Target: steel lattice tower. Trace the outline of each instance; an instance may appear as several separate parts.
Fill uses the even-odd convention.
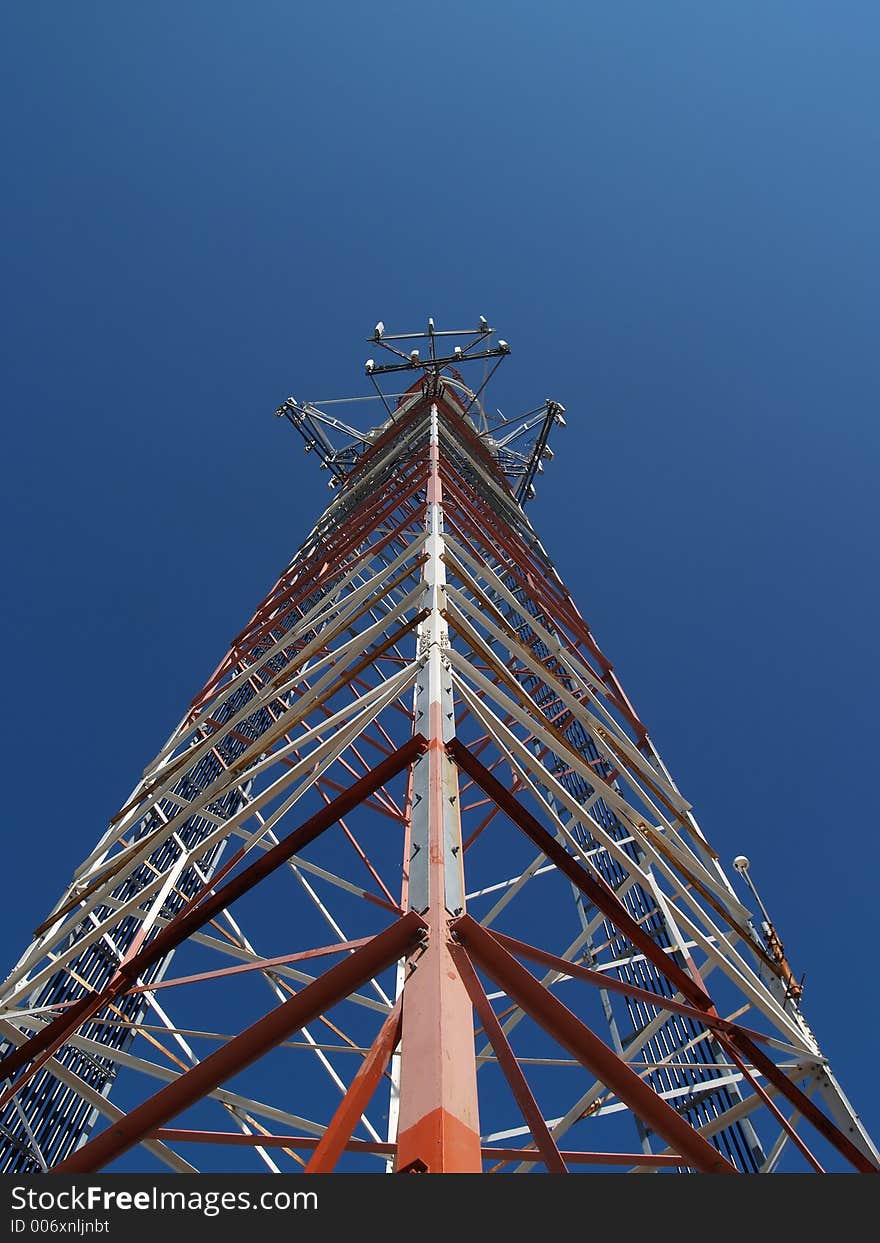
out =
[[[508,349],[483,319],[473,333],[373,334],[391,362],[365,364],[384,409],[381,424],[365,432],[292,397],[279,408],[329,475],[332,501],[78,870],[1,988],[0,1170],[85,1172],[103,1168],[133,1149],[123,1168],[192,1171],[232,1160],[242,1168],[419,1172],[581,1170],[748,1172],[837,1167],[876,1172],[880,1158],[832,1073],[800,1009],[801,992],[768,916],[753,922],[524,512],[565,411],[552,400],[516,419],[487,416],[480,398]],[[483,360],[483,382],[470,388],[463,377],[473,360]],[[404,378],[404,393],[383,393],[384,377]]]

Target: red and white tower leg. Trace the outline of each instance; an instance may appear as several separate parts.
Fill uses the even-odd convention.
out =
[[[416,729],[429,739],[428,751],[413,767],[407,901],[410,909],[419,911],[428,924],[427,944],[407,961],[401,1048],[397,1171],[481,1172],[475,1051],[471,1002],[449,950],[449,920],[464,912],[464,892],[457,770],[444,749],[455,733],[451,675],[444,654],[449,638],[443,612],[445,588],[442,487],[439,472],[438,406],[431,406],[427,560],[423,569],[428,615],[418,629],[419,652],[427,656],[415,687]]]

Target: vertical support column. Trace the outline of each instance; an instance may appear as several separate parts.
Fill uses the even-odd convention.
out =
[[[416,728],[429,739],[428,751],[414,764],[412,782],[412,816],[409,836],[408,907],[421,913],[428,926],[427,946],[408,959],[404,992],[401,1048],[397,1172],[481,1172],[472,1004],[449,950],[449,920],[464,912],[462,845],[457,771],[443,745],[455,735],[451,674],[444,654],[449,634],[442,612],[444,594],[442,488],[439,473],[438,407],[431,405],[427,560],[423,569],[426,608],[431,610],[418,629],[419,652],[426,656],[415,690]]]

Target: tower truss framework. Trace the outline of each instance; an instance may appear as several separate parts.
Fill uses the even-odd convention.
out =
[[[406,1172],[757,1172],[880,1168],[879,1154],[843,1093],[801,1011],[801,993],[770,921],[753,921],[525,513],[565,410],[551,400],[515,419],[486,414],[484,389],[509,348],[482,319],[476,331],[388,335],[379,323],[371,340],[389,362],[366,362],[383,418],[367,431],[341,420],[326,404],[288,400],[279,408],[329,474],[331,502],[80,866],[0,989],[0,1167],[4,1172],[231,1169]],[[482,384],[462,378],[476,362]],[[378,384],[403,379],[393,396]],[[585,547],[582,568],[599,573]]]

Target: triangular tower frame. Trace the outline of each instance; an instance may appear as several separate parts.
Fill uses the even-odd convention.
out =
[[[365,364],[385,417],[364,432],[317,404],[288,399],[279,409],[327,471],[334,498],[80,867],[0,990],[2,1170],[87,1172],[108,1167],[196,1170],[192,1152],[230,1150],[269,1169],[435,1172],[618,1170],[728,1172],[880,1168],[879,1154],[837,1083],[801,1010],[801,991],[770,921],[753,921],[525,514],[565,409],[549,400],[515,420],[486,413],[485,386],[510,350],[483,318],[474,332],[374,333],[371,341],[394,361]],[[251,917],[280,952],[265,952],[245,929]],[[191,1026],[201,1014],[227,1017],[221,1032]],[[391,396],[378,383],[391,375],[411,382]],[[482,362],[483,382],[469,387],[462,371]],[[371,1119],[380,1096],[387,1109],[383,1134]],[[256,985],[273,993],[273,1009],[258,1004]]]

